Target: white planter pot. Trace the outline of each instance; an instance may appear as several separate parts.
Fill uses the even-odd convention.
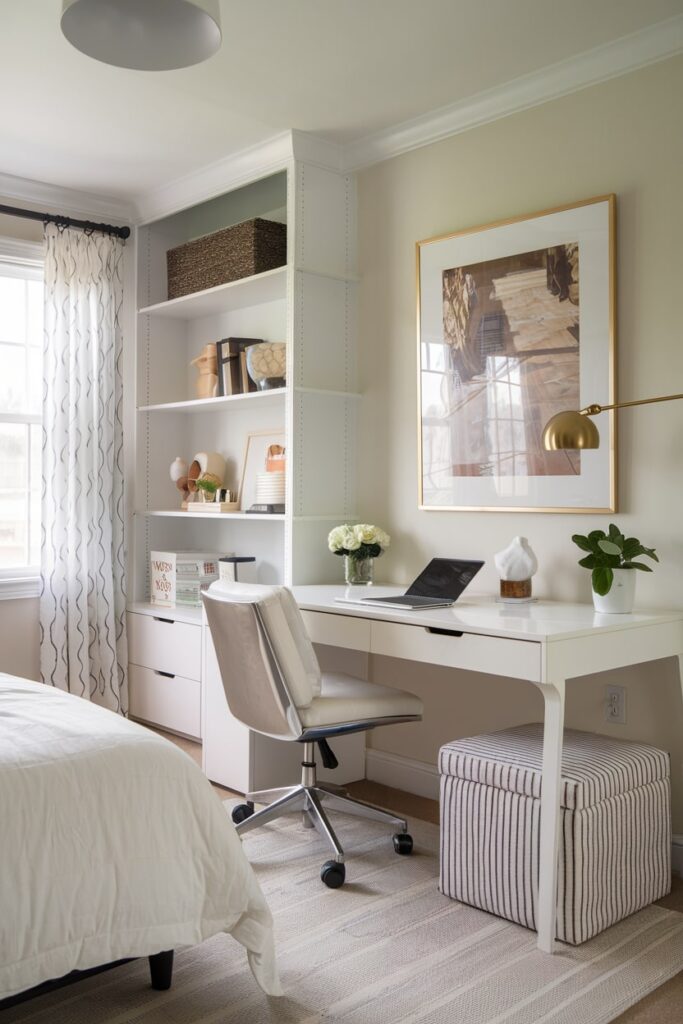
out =
[[[613,569],[614,578],[610,590],[606,595],[602,596],[593,591],[593,600],[595,611],[602,613],[631,613],[634,605],[637,570],[629,569]]]

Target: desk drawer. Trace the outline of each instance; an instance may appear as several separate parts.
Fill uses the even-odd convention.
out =
[[[467,633],[458,636],[431,633],[424,627],[377,621],[372,621],[371,653],[456,668],[536,681],[541,681],[541,666],[540,643]]]
[[[129,683],[130,713],[132,717],[199,739],[201,735],[201,685],[199,681],[177,676],[167,676],[148,668],[129,664]]]
[[[301,611],[310,639],[314,643],[366,652],[370,652],[371,634],[371,621],[364,618],[320,612]]]
[[[201,625],[175,621],[165,617],[161,608],[158,616],[136,613],[127,613],[129,661],[136,665],[168,673],[188,679],[199,680],[201,676]]]

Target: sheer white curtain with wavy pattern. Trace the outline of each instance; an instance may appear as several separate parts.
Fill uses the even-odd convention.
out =
[[[116,238],[48,225],[45,231],[45,314],[43,416],[42,587],[40,606],[41,640],[41,673],[44,682],[79,695],[122,714],[127,714],[127,657],[125,624],[124,481],[123,475],[121,314],[123,294],[123,243]]]

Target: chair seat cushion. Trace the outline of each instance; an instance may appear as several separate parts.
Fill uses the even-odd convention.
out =
[[[368,682],[349,676],[333,673],[325,673],[322,677],[321,695],[313,699],[309,707],[298,710],[303,726],[308,728],[385,718],[413,716],[419,719],[423,709],[422,701],[414,694],[394,688]]]

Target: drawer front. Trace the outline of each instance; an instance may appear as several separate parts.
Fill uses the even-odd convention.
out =
[[[431,633],[424,627],[384,622],[372,621],[371,653],[462,669],[536,681],[541,680],[541,645],[535,642],[493,637],[478,634],[464,633],[460,636]]]
[[[323,612],[301,611],[311,641],[315,643],[345,648],[353,650],[369,652],[371,640],[371,623],[369,619]]]
[[[167,676],[148,668],[129,664],[129,682],[130,714],[134,718],[199,739],[201,734],[201,687],[199,681],[178,676]]]
[[[181,622],[165,618],[161,609],[158,617],[139,613],[127,613],[129,660],[135,665],[170,673],[188,679],[201,680],[201,625]]]

